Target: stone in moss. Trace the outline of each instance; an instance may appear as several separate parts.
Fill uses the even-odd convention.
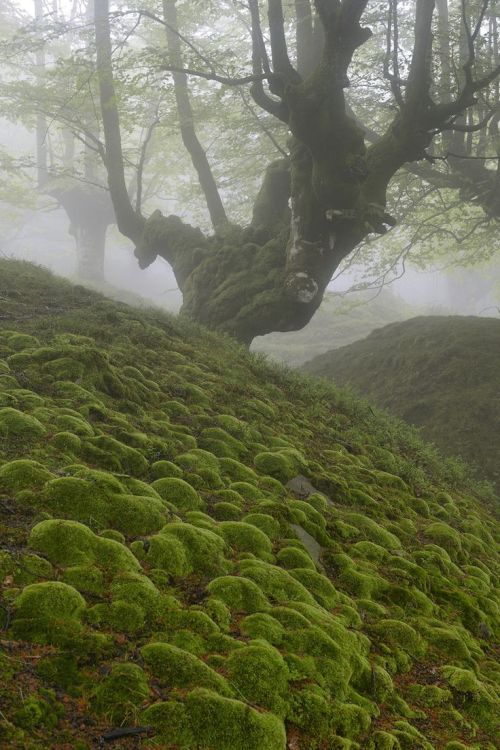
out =
[[[196,687],[205,687],[227,696],[232,694],[226,680],[194,655],[173,645],[161,642],[149,644],[141,648],[141,655],[145,663],[154,676],[170,687],[187,688]]]
[[[139,707],[148,699],[150,692],[148,681],[144,671],[136,664],[126,662],[119,664],[113,665],[111,673],[94,689],[91,699],[91,708],[97,714],[105,717],[109,724],[123,725],[128,723],[133,724],[137,718]]]
[[[233,651],[228,657],[225,666],[229,678],[230,684],[236,687],[238,694],[246,699],[249,703],[258,705],[269,710],[278,715],[283,715],[286,704],[285,700],[288,689],[289,673],[287,665],[280,653],[270,645],[262,645],[258,642]]]
[[[268,557],[272,550],[272,545],[267,535],[255,526],[244,522],[228,521],[219,523],[218,528],[228,545],[239,552],[250,552],[259,557]]]
[[[13,408],[9,407],[0,408],[0,436],[6,440],[11,441],[23,441],[23,443],[31,443],[38,440],[46,434],[46,429],[38,419]]]
[[[257,584],[253,581],[241,576],[222,576],[211,581],[207,588],[210,594],[223,601],[232,612],[236,612],[248,614],[261,611],[265,611],[269,609],[269,603]]]
[[[163,477],[153,482],[152,486],[159,495],[165,500],[171,503],[180,510],[186,511],[199,509],[204,507],[203,501],[193,487],[185,481],[177,477]]]
[[[268,713],[261,713],[241,701],[223,697],[203,688],[198,688],[189,693],[184,703],[173,701],[166,703],[159,703],[147,709],[143,715],[143,721],[152,725],[158,734],[160,739],[186,748],[209,747],[218,750],[286,750],[286,736],[283,724],[278,717]]]
[[[173,536],[183,544],[190,567],[195,572],[203,574],[214,574],[227,572],[228,564],[225,559],[226,543],[219,535],[208,529],[200,528],[188,523],[172,523],[165,525],[161,532],[162,535]]]
[[[154,479],[159,479],[172,477],[181,478],[184,472],[174,463],[170,461],[166,460],[161,460],[154,463],[151,467],[151,473]]]
[[[84,599],[78,591],[64,582],[48,582],[32,584],[24,588],[15,601],[15,612],[12,629],[15,636],[27,640],[43,643],[62,644],[67,642],[81,630],[81,618],[86,605]]]
[[[4,464],[0,467],[0,489],[12,493],[16,493],[22,490],[30,488],[38,488],[55,477],[46,468],[36,461],[25,459],[17,459]]]
[[[270,614],[260,612],[245,617],[240,624],[240,629],[243,634],[254,639],[263,639],[267,641],[272,645],[279,646],[283,641],[285,631],[281,623]]]
[[[270,515],[263,513],[250,513],[243,518],[244,522],[254,525],[262,531],[272,540],[277,539],[280,534],[280,525],[278,521]]]

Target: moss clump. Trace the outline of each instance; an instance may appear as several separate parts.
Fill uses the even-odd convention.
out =
[[[54,446],[64,452],[76,454],[80,452],[82,443],[80,438],[76,435],[68,431],[56,433],[52,438],[51,441]]]
[[[252,513],[245,516],[243,520],[247,523],[255,526],[265,533],[272,541],[280,536],[280,525],[278,521],[270,515],[263,513]]]
[[[171,461],[165,460],[161,460],[152,464],[151,469],[151,473],[154,479],[170,478],[174,477],[181,478],[183,474],[182,470]]]
[[[144,551],[143,559],[153,568],[160,569],[164,571],[168,574],[175,577],[180,577],[188,574],[192,569],[188,561],[188,555],[182,542],[173,535],[159,534],[149,538],[147,545],[147,552]]]
[[[272,615],[264,613],[255,613],[244,618],[240,624],[240,629],[242,633],[254,639],[263,639],[273,645],[278,646],[283,642],[285,631],[283,627],[279,621],[275,619]]]
[[[379,636],[381,640],[393,646],[400,648],[407,653],[415,657],[421,656],[425,651],[425,643],[413,627],[402,621],[391,619],[383,619],[370,626],[371,631]]]
[[[180,478],[171,476],[158,479],[152,483],[152,486],[159,495],[166,501],[172,504],[181,511],[197,510],[204,507],[203,501],[193,487],[187,482]]]
[[[157,704],[144,711],[143,721],[152,725],[159,735],[159,739],[193,750],[198,747],[210,747],[219,750],[286,750],[286,736],[283,724],[275,715],[259,712],[239,700],[225,698],[205,689],[200,688],[190,692],[184,703],[173,701]]]
[[[116,439],[107,435],[100,435],[96,437],[89,438],[83,442],[82,449],[82,453],[90,460],[107,469],[114,470],[123,471],[134,476],[141,477],[148,471],[148,463],[142,453],[134,448],[128,446]]]
[[[191,570],[203,574],[227,573],[228,565],[225,559],[226,544],[222,538],[211,530],[197,527],[187,523],[172,523],[165,526],[161,531],[161,535],[173,536],[182,543]]]
[[[166,643],[150,643],[140,650],[145,663],[154,676],[170,687],[191,688],[196,686],[205,687],[227,696],[231,695],[231,691],[226,681],[212,669],[194,655],[173,645]]]
[[[122,487],[117,483],[120,492],[114,490],[115,484],[111,475],[108,480],[105,474],[104,481],[95,481],[91,475],[86,480],[75,477],[65,477],[52,480],[45,485],[39,500],[41,507],[48,510],[55,515],[88,524],[98,529],[113,528],[129,535],[147,534],[161,529],[165,522],[165,508],[161,500],[151,497],[141,497],[124,494]]]
[[[54,478],[53,474],[43,467],[43,465],[36,461],[25,459],[18,459],[7,463],[0,467],[0,490],[6,491],[10,493],[14,493],[26,489],[38,488],[44,485],[49,480]]]
[[[147,678],[144,672],[138,665],[128,662],[113,665],[111,673],[96,687],[92,694],[91,703],[93,711],[99,715],[105,716],[107,721],[112,724],[122,725],[126,723],[132,723],[137,719],[139,708],[149,696],[150,690]]]
[[[15,614],[12,629],[15,636],[26,640],[30,640],[42,643],[63,644],[80,632],[82,615],[85,608],[85,601],[79,592],[72,587],[64,583],[53,581],[28,585],[15,600]]]
[[[461,542],[460,535],[457,531],[447,524],[442,522],[437,522],[429,525],[425,530],[425,534],[431,541],[445,549],[450,554],[454,557],[461,551]]]
[[[47,556],[50,561],[54,564],[66,566],[90,566],[95,565],[110,575],[120,572],[129,571],[135,572],[140,569],[140,565],[129,550],[119,542],[109,539],[97,536],[86,526],[76,522],[52,519],[48,519],[37,524],[30,533],[29,542],[31,547]]]
[[[46,429],[38,419],[11,407],[0,408],[0,437],[8,441],[21,441],[28,443],[38,440],[46,434]]]
[[[232,521],[221,522],[218,527],[228,545],[239,552],[250,552],[259,557],[268,557],[272,550],[272,546],[270,541],[266,534],[253,525],[247,523]]]
[[[266,611],[269,607],[268,601],[257,584],[253,581],[241,576],[225,576],[212,580],[207,588],[209,593],[223,601],[232,612],[236,612],[248,614],[261,611]]]
[[[285,547],[279,551],[277,555],[277,562],[283,567],[289,569],[298,568],[315,570],[315,566],[314,563],[308,554],[304,551],[295,547]]]
[[[13,716],[13,722],[17,726],[27,730],[42,728],[54,729],[58,722],[64,711],[63,707],[59,704],[53,691],[42,689],[39,695],[31,695],[24,699],[21,707],[16,710]]]
[[[315,603],[314,599],[305,587],[291,576],[288,572],[277,567],[257,560],[246,560],[241,563],[241,571],[243,575],[253,580],[262,592],[275,601],[279,603],[287,603],[291,601],[303,602],[311,604]]]
[[[226,502],[220,502],[213,505],[213,514],[216,519],[222,521],[235,521],[240,519],[242,511],[240,507],[232,503]]]
[[[236,687],[239,695],[244,697],[250,703],[259,705],[281,716],[285,711],[289,677],[289,672],[286,663],[280,653],[270,645],[253,644],[233,651],[228,657],[225,666],[230,684]]]
[[[262,474],[266,474],[284,483],[288,481],[298,474],[305,463],[305,459],[292,449],[283,449],[275,452],[263,452],[256,455],[254,460],[257,471]]]

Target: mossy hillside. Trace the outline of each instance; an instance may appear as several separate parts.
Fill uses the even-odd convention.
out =
[[[349,386],[375,403],[420,429],[425,438],[435,443],[445,454],[458,456],[477,465],[482,475],[500,487],[500,402],[498,392],[500,365],[500,320],[491,318],[445,316],[441,317],[419,317],[375,330],[366,338],[316,357],[304,365],[304,372],[332,379],[341,386]]]
[[[134,739],[137,747],[238,750],[427,748],[433,750],[496,747],[499,672],[493,650],[499,627],[497,526],[489,510],[494,499],[468,479],[462,466],[442,459],[410,430],[328,385],[268,365],[229,341],[163,314],[132,309],[68,284],[25,264],[0,263],[2,308],[0,400],[9,420],[23,428],[0,433],[0,624],[2,628],[0,745],[15,748],[93,748],[106,729],[149,725],[151,731]]]

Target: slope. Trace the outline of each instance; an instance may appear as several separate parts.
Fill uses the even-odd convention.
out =
[[[497,735],[498,675],[494,646],[499,623],[496,527],[488,502],[455,462],[443,460],[408,428],[330,386],[270,365],[226,339],[157,312],[138,311],[63,282],[27,264],[0,262],[0,629],[0,746],[8,748],[89,750],[96,747],[213,750],[405,750],[494,750]]]
[[[378,405],[421,429],[423,436],[449,455],[457,455],[479,467],[482,475],[494,482],[500,490],[500,319],[458,316],[432,317],[416,318],[379,329],[363,340],[315,358],[304,366],[304,372],[333,379],[341,386],[349,385]]]

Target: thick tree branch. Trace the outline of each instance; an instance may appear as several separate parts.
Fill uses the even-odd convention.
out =
[[[109,19],[109,0],[95,0],[95,14],[96,56],[101,108],[106,151],[105,163],[108,175],[108,180],[118,228],[121,232],[135,243],[139,242],[145,222],[142,216],[135,212],[131,204],[127,190],[123,163],[123,156],[120,127],[112,69],[110,28]]]
[[[213,72],[201,71],[171,64],[165,64],[160,66],[160,70],[202,78],[206,80],[217,82],[230,87],[235,87],[244,85],[250,83],[254,83],[264,81],[270,77],[266,74],[250,75],[237,78],[223,76]]]
[[[300,76],[305,77],[311,73],[314,67],[314,35],[313,20],[311,6],[311,0],[295,0],[296,30],[297,60],[297,69]]]
[[[289,114],[288,109],[285,103],[280,99],[272,99],[265,91],[263,85],[264,76],[261,78],[263,70],[271,86],[271,90],[275,89],[272,80],[272,74],[261,28],[258,0],[249,0],[249,6],[251,21],[252,49],[252,61],[253,73],[256,79],[250,89],[250,92],[255,102],[263,109],[282,121],[288,124]]]
[[[291,64],[288,54],[283,13],[282,0],[268,0],[268,14],[272,56],[273,72],[278,79],[281,90],[284,91],[284,86],[288,83],[297,83],[301,80],[297,72]]]

